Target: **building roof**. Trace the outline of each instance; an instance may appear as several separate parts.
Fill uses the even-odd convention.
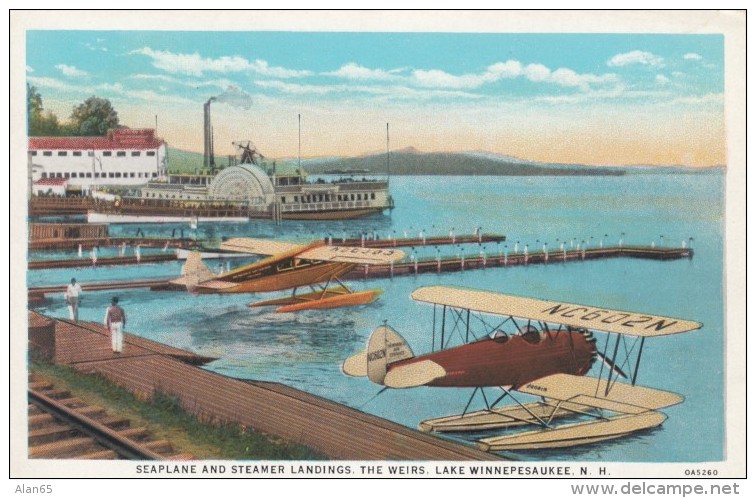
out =
[[[37,180],[32,183],[36,186],[62,186],[67,185],[68,179],[64,178],[44,178]]]
[[[28,137],[28,150],[134,150],[155,149],[164,144],[164,140],[155,136],[155,129],[111,129],[106,136],[84,137]]]

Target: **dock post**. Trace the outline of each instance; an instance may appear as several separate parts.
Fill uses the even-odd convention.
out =
[[[484,269],[487,265],[486,254],[484,250],[482,249],[481,248],[480,254],[482,261],[482,262]]]
[[[465,258],[464,257],[464,248],[461,248],[461,270],[464,271]]]
[[[528,247],[529,247],[527,243],[524,248],[524,261],[526,265],[528,264],[529,254]]]
[[[393,259],[390,263],[390,278],[393,278],[394,274],[394,264]]]
[[[548,257],[547,244],[548,243],[544,242],[543,247],[544,259],[544,263],[548,263]]]
[[[78,244],[78,257],[81,258],[83,257],[83,253],[82,244]]]
[[[508,256],[507,245],[505,245],[504,254],[504,260],[503,262],[504,266],[507,266],[508,260]]]

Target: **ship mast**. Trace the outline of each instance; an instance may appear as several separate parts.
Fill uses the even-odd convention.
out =
[[[387,175],[387,187],[390,180],[390,160],[389,137],[389,123],[387,123],[386,130],[386,153]]]

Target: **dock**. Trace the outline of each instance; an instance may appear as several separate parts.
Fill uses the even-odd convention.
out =
[[[351,247],[379,248],[437,246],[441,245],[486,243],[501,242],[505,240],[505,235],[463,235],[458,237],[405,238],[401,239],[346,239],[338,241],[336,245]],[[28,261],[28,270],[72,268],[91,266],[109,266],[157,263],[178,260],[174,251],[167,251],[163,254],[142,255],[138,260],[135,255],[114,257],[98,257],[96,263],[87,257],[63,259],[41,259]],[[82,245],[83,250],[88,250],[92,247],[96,246],[121,247],[123,243],[131,249],[138,244],[144,247],[183,248],[191,248],[195,247],[211,252],[212,248],[202,248],[206,241],[187,239],[151,239],[129,238],[110,238],[106,239],[91,239]],[[69,248],[77,248],[76,243]],[[54,245],[49,248],[59,248]],[[324,242],[330,242],[326,238]]]
[[[101,376],[146,400],[160,392],[176,398],[184,409],[206,423],[221,424],[234,424],[306,446],[334,460],[397,460],[452,461],[501,460],[501,458],[462,444],[432,436],[282,384],[231,378],[200,368],[214,359],[152,341],[127,332],[124,333],[124,352],[120,354],[111,353],[109,332],[101,324],[50,318],[32,311],[29,315],[30,353],[43,356],[56,363],[68,365],[82,373]]]
[[[692,258],[694,253],[692,248],[674,248],[631,246],[604,247],[603,248],[538,252],[534,253],[497,254],[493,255],[479,254],[473,257],[459,257],[427,259],[422,259],[391,265],[375,265],[358,268],[343,277],[352,280],[374,278],[391,278],[396,276],[413,275],[423,273],[444,273],[498,267],[521,266],[539,264],[554,264],[623,257],[657,260],[674,260]]]
[[[343,277],[349,280],[363,280],[377,278],[389,278],[415,275],[423,273],[443,273],[527,265],[572,263],[622,257],[667,261],[692,258],[695,252],[690,248],[678,248],[626,246],[564,251],[552,251],[528,254],[524,253],[495,255],[478,255],[472,258],[456,257],[417,260],[390,265],[378,265],[359,267]],[[82,290],[88,291],[112,290],[134,288],[146,288],[157,291],[183,290],[169,282],[172,278],[94,282],[81,282]],[[66,292],[66,284],[59,285],[32,287],[28,289],[29,301],[34,302],[44,299],[45,294]]]

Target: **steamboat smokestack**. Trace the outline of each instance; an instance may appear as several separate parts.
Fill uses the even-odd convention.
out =
[[[217,99],[215,97],[211,97],[204,105],[204,155],[203,164],[204,168],[215,168],[213,138],[211,119],[210,104]]]

